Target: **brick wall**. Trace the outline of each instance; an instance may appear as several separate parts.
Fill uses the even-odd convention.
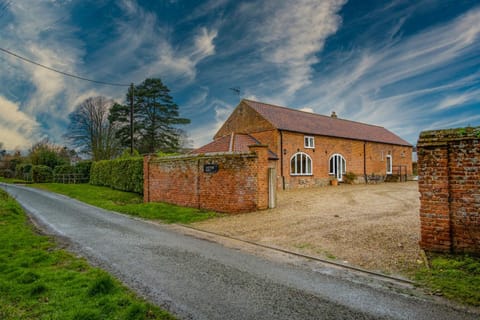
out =
[[[145,156],[144,161],[144,202],[156,201],[171,203],[185,206],[231,213],[254,211],[268,208],[268,168],[271,164],[268,159],[268,147],[260,145],[250,147],[251,153],[245,154],[229,154],[186,156],[178,157],[160,158],[153,156]],[[204,173],[204,165],[218,165],[218,172]]]
[[[420,200],[421,239],[420,244],[423,249],[434,251],[455,252],[473,252],[480,253],[480,127],[421,132],[417,146],[418,150],[418,164]]]

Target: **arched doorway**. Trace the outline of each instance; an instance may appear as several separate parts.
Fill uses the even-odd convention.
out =
[[[343,176],[346,172],[346,161],[344,157],[340,154],[335,154],[330,157],[329,164],[329,173],[337,178],[338,181],[342,181],[343,177]]]

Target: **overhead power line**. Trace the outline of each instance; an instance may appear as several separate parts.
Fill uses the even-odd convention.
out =
[[[69,73],[58,70],[34,61],[19,55],[6,49],[0,47],[0,51],[13,56],[17,58],[27,62],[38,66],[54,72],[67,76],[81,80],[100,84],[114,86],[128,87],[131,84],[113,83],[95,80],[90,79]]]

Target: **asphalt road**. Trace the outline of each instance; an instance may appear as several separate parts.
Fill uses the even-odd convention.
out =
[[[63,196],[25,187],[0,184],[0,186],[13,196],[45,231],[68,241],[71,250],[81,254],[95,264],[99,265],[113,274],[134,290],[182,319],[429,319],[478,319],[478,314],[474,315],[421,297],[414,297],[399,291],[376,285],[369,278],[353,281],[335,275],[336,271],[323,267],[315,270],[303,264],[282,263],[225,247],[217,243],[203,240],[174,231],[170,228],[96,208]]]

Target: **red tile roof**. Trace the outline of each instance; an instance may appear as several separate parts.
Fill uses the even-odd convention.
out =
[[[319,135],[346,138],[365,141],[379,142],[398,145],[411,146],[409,143],[383,127],[367,124],[315,114],[259,102],[243,99],[243,102],[255,110],[274,126],[280,130],[290,131],[315,135]]]
[[[233,134],[233,137],[230,135],[219,138],[215,140],[210,143],[190,152],[196,154],[207,153],[230,152],[250,152],[248,146],[252,145],[261,144],[258,140],[247,134]],[[269,151],[269,159],[278,159],[277,155],[270,150]]]

